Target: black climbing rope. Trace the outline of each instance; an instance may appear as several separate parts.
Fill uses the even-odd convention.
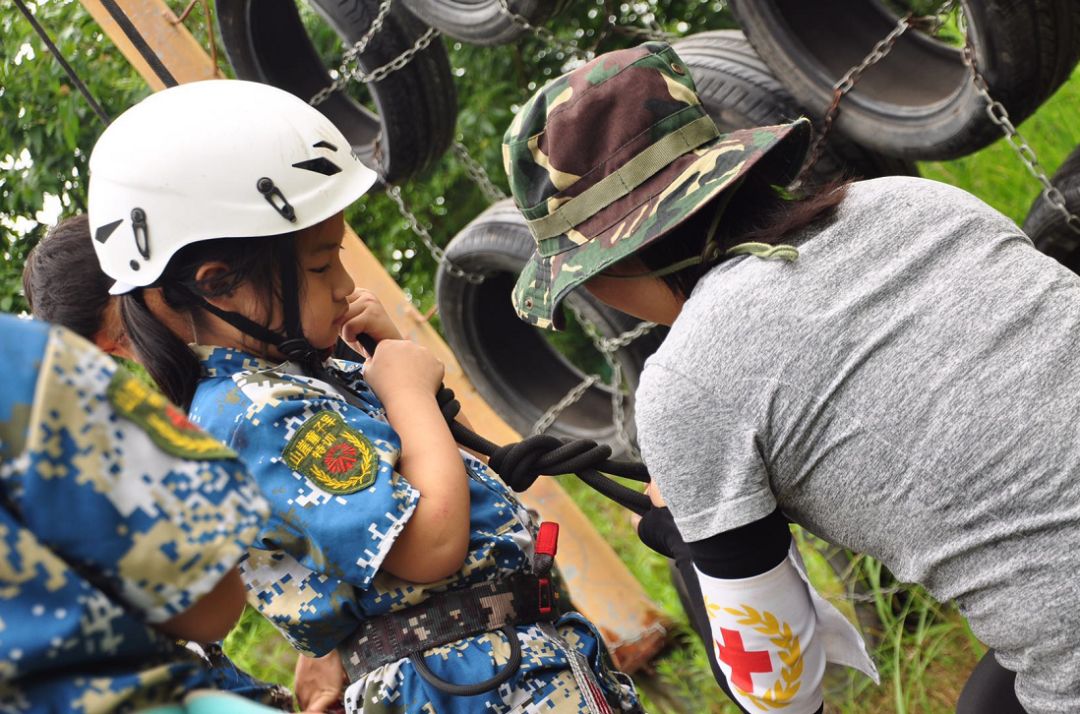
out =
[[[616,503],[642,516],[653,507],[647,494],[633,490],[603,475],[605,473],[627,478],[644,483],[650,482],[651,478],[644,464],[638,461],[611,460],[612,450],[610,446],[583,439],[567,440],[543,434],[528,437],[517,443],[500,446],[483,437],[456,420],[461,408],[452,390],[442,386],[436,396],[437,402],[455,440],[464,447],[487,457],[492,468],[508,486],[517,492],[526,491],[542,475],[560,475],[572,473],[595,490]],[[370,356],[374,353],[378,343],[368,335],[359,334],[356,338]]]
[[[620,505],[640,515],[651,509],[651,502],[647,495],[633,490],[603,475],[605,473],[628,478],[645,483],[651,480],[644,463],[636,461],[611,460],[612,450],[610,446],[583,439],[567,440],[544,434],[527,437],[520,442],[499,446],[474,432],[455,419],[461,408],[452,390],[443,387],[437,395],[438,403],[456,441],[463,446],[489,458],[489,464],[505,483],[517,492],[525,491],[542,475],[558,475],[572,473],[595,490]]]

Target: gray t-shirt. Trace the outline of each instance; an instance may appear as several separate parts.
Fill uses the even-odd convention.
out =
[[[686,540],[700,540],[766,516],[778,505],[792,520],[830,542],[876,557],[903,581],[923,583],[940,601],[955,599],[980,640],[995,648],[1003,665],[1020,672],[1017,691],[1031,712],[1080,712],[1080,278],[1037,251],[1014,223],[962,190],[927,180],[894,177],[854,183],[833,220],[788,238],[801,252],[795,263],[744,256],[719,264],[699,283],[660,349],[646,363],[635,402],[642,453]]]

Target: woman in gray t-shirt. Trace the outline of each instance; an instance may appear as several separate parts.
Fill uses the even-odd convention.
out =
[[[941,601],[955,600],[978,638],[991,648],[961,699],[962,712],[1080,713],[1080,448],[1080,361],[1080,279],[1038,251],[1012,222],[962,190],[916,178],[888,178],[814,190],[797,199],[783,190],[802,163],[808,136],[806,121],[697,140],[697,98],[676,54],[660,42],[600,57],[542,88],[519,113],[503,142],[511,188],[539,247],[515,287],[514,304],[521,318],[543,327],[558,326],[560,299],[580,285],[617,309],[672,328],[642,374],[635,409],[642,454],[696,565],[720,667],[744,711],[766,711],[781,703],[790,714],[821,711],[820,674],[827,660],[857,665],[857,653],[837,644],[834,628],[789,554],[788,519],[838,546],[873,555],[905,582],[921,583]],[[643,519],[642,537],[651,544],[672,544],[663,524],[667,509],[657,507]]]

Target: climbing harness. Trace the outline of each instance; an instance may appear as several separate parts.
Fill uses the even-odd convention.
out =
[[[421,603],[406,609],[367,619],[337,648],[350,681],[356,681],[380,666],[408,658],[422,678],[440,691],[457,696],[472,696],[496,688],[516,673],[522,658],[521,646],[513,627],[519,625],[529,625],[556,620],[561,612],[551,586],[550,573],[557,544],[558,525],[549,521],[540,525],[532,573],[515,575],[501,581],[482,582],[465,589],[440,593]],[[480,634],[499,631],[506,637],[510,651],[508,662],[492,678],[472,684],[450,683],[436,676],[424,663],[423,652]]]
[[[611,710],[593,672],[581,654],[565,641],[553,624],[563,612],[552,585],[551,573],[557,548],[558,524],[543,521],[536,538],[532,573],[514,575],[504,580],[483,582],[464,589],[439,593],[414,606],[365,620],[337,649],[350,681],[355,682],[382,666],[407,658],[419,676],[437,690],[452,696],[474,696],[497,688],[518,672],[522,661],[522,649],[515,627],[535,625],[566,658],[590,714],[608,714]],[[446,681],[430,670],[424,658],[424,652],[478,635],[499,632],[507,641],[509,656],[498,672],[486,680],[466,684]]]

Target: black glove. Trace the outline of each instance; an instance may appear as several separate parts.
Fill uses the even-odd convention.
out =
[[[642,516],[637,529],[640,540],[651,549],[669,558],[675,558],[687,553],[688,548],[677,528],[668,507],[654,507]]]

